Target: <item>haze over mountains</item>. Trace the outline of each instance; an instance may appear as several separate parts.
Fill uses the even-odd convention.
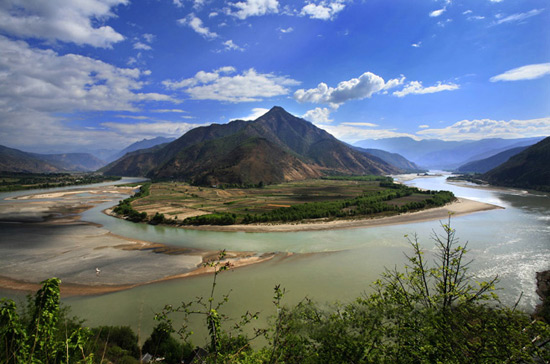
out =
[[[375,148],[399,154],[423,168],[452,170],[468,162],[486,158],[512,148],[532,145],[543,139],[544,137],[512,139],[501,139],[497,138],[485,139],[474,141],[469,140],[461,141],[446,141],[434,139],[427,139],[418,141],[408,137],[399,137],[397,138],[389,138],[374,140],[365,140],[355,143],[355,145],[364,148]]]
[[[290,114],[280,107],[273,107],[270,111],[253,121],[236,120],[224,125],[217,124],[193,129],[175,141],[157,150],[136,152],[110,164],[102,169],[105,174],[114,175],[145,176],[155,178],[173,178],[190,180],[195,183],[212,185],[223,183],[237,184],[258,183],[272,183],[318,177],[328,174],[388,174],[401,172],[400,170],[379,158],[354,149],[311,123]]]
[[[88,153],[45,154],[28,153],[16,149],[0,146],[0,171],[9,172],[44,173],[75,172],[95,171],[106,163],[105,162]]]

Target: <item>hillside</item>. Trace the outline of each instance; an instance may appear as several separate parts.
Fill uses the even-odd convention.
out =
[[[483,178],[493,185],[524,188],[545,191],[550,191],[550,156],[550,137],[548,137],[520,153],[512,157],[506,162],[484,174]]]
[[[516,155],[526,149],[527,149],[526,145],[525,147],[521,147],[509,149],[505,151],[492,156],[491,157],[473,161],[465,164],[459,167],[456,171],[462,173],[485,173],[492,169],[497,167],[503,163],[509,160],[512,156]]]
[[[406,137],[399,137],[374,140],[361,140],[354,145],[364,148],[368,148],[381,149],[390,152],[399,154],[411,161],[422,167],[432,169],[454,169],[466,163],[495,155],[509,149],[524,146],[531,146],[543,138],[529,138],[509,139],[491,138],[474,141],[470,140],[458,141],[448,141],[433,139],[416,140]]]
[[[398,173],[399,169],[377,158],[368,156],[351,148],[325,131],[302,119],[295,117],[279,107],[274,107],[266,114],[253,121],[236,120],[224,125],[215,124],[191,130],[178,139],[157,150],[128,155],[114,162],[101,170],[108,175],[146,176],[152,178],[165,178],[187,180],[200,184],[244,184],[271,183],[319,177],[328,174],[379,174]]]
[[[16,149],[3,146],[0,145],[0,171],[7,172],[44,173],[71,172],[76,172],[95,171],[106,163],[87,153],[48,154],[29,153]]]

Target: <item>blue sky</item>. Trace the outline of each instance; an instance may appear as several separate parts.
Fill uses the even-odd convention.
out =
[[[0,144],[34,152],[61,152],[102,149],[121,149],[135,141],[156,136],[179,137],[192,127],[214,123],[226,123],[235,118],[256,118],[276,104],[310,121],[346,142],[396,136],[456,140],[492,137],[512,138],[550,135],[550,2],[539,0],[315,0],[300,1],[268,0],[212,1],[204,0],[5,0],[0,5]]]

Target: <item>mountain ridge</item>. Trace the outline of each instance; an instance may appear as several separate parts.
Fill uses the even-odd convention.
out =
[[[140,174],[153,178],[168,178],[185,179],[197,183],[208,184],[231,183],[243,184],[254,183],[272,183],[318,177],[328,174],[375,174],[398,173],[398,169],[381,160],[371,158],[351,148],[328,133],[305,120],[291,115],[282,108],[276,106],[260,117],[252,121],[235,120],[227,124],[214,124],[193,129],[173,142],[154,152],[126,156],[101,169],[105,174],[128,175]]]

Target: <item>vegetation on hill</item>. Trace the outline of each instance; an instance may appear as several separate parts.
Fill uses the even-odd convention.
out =
[[[484,174],[483,179],[487,180],[490,184],[502,186],[531,189],[550,192],[550,136],[509,159],[508,161]]]
[[[397,173],[399,169],[379,159],[357,151],[311,123],[290,114],[279,107],[274,107],[266,114],[253,121],[236,120],[224,125],[213,124],[209,126],[196,128],[188,132],[178,139],[159,149],[137,154],[129,154],[105,167],[101,171],[106,174],[115,175],[147,176],[154,179],[177,180],[203,185],[238,184],[242,185],[263,183],[268,184],[312,178],[333,174],[379,174]]]
[[[412,250],[404,270],[387,270],[373,285],[373,293],[363,295],[348,303],[337,303],[327,308],[306,298],[295,306],[284,305],[284,288],[275,285],[273,299],[275,313],[267,327],[251,327],[260,313],[246,312],[236,321],[224,314],[224,304],[230,300],[229,294],[219,296],[216,292],[218,275],[231,268],[222,251],[218,260],[205,264],[214,269],[211,293],[208,297],[200,297],[177,306],[168,305],[154,317],[159,322],[141,349],[141,354],[160,363],[239,363],[243,364],[276,363],[542,363],[550,361],[550,327],[542,320],[535,319],[513,307],[502,306],[495,293],[496,278],[483,282],[474,282],[468,271],[467,246],[460,244],[449,222],[442,225],[442,232],[433,234],[436,251],[433,257],[427,256],[416,236],[407,237]],[[43,282],[44,286],[29,302],[27,309],[21,312],[12,300],[0,300],[0,362],[5,363],[137,363],[141,360],[136,336],[126,327],[87,328],[76,318],[69,318],[66,310],[59,308],[59,280],[54,278]],[[208,333],[207,342],[194,346],[189,317],[199,315]],[[251,341],[262,336],[267,344],[257,348],[252,348]],[[183,322],[181,327],[174,322]]]

